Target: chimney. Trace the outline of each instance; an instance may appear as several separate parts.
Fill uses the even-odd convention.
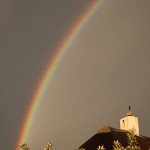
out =
[[[129,131],[129,130],[133,129],[134,130],[136,135],[139,135],[139,128],[138,117],[133,116],[133,114],[131,110],[131,109],[130,105],[127,113],[126,115],[127,116],[121,119],[120,120],[120,129]]]

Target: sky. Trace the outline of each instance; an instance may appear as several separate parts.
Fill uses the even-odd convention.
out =
[[[128,0],[124,1],[116,0],[105,0],[103,4],[90,19],[77,36],[63,57],[44,93],[40,104],[34,118],[27,141],[26,141],[32,149],[43,149],[44,144],[50,140],[53,144],[55,149],[75,149],[96,133],[97,130],[105,125],[119,128],[119,119],[125,116],[129,105],[131,105],[134,114],[139,117],[140,130],[140,134],[150,137],[149,125],[150,127],[149,114],[150,94],[149,90],[150,82],[149,75],[150,77],[150,41],[150,0]],[[21,131],[22,124],[26,116],[34,92],[45,69],[59,45],[67,34],[78,18],[83,14],[85,10],[93,1],[91,0],[77,0],[73,1],[65,0],[61,1],[55,0],[46,1],[34,0],[30,1],[18,0],[7,0],[0,2],[0,66],[1,70],[0,77],[0,115],[1,119],[0,132],[0,149],[16,150],[15,146]]]

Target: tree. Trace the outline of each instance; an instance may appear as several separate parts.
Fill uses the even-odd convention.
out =
[[[25,143],[21,144],[20,143],[19,147],[24,150],[31,150],[30,146],[29,148],[28,145]]]
[[[44,150],[52,150],[52,143],[48,142],[47,142],[44,148]]]
[[[126,149],[127,150],[141,150],[140,146],[138,146],[138,142],[137,142],[135,134],[134,129],[133,129],[128,132],[127,133],[128,141],[128,145]]]
[[[125,150],[125,149],[118,140],[116,141],[114,141],[113,145],[113,149],[116,150]]]
[[[105,150],[104,146],[98,146],[97,150]]]
[[[140,146],[138,144],[134,130],[133,128],[132,130],[131,130],[127,132],[128,146],[124,148],[120,142],[118,140],[113,142],[113,150],[141,150]],[[22,143],[24,144],[20,144],[19,147],[24,150],[31,150],[26,143]],[[52,144],[49,142],[47,142],[44,148],[44,150],[52,150]],[[103,146],[99,146],[98,145],[97,150],[105,150],[105,147]],[[82,148],[77,148],[79,149],[75,149],[78,150],[86,150]]]

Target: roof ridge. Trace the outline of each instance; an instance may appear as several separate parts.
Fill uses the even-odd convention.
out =
[[[98,133],[102,133],[115,132],[113,131],[118,132],[126,132],[124,130],[118,129],[108,126],[105,126],[101,128],[96,132]]]

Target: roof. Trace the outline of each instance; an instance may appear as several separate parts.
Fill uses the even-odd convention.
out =
[[[127,147],[128,144],[127,135],[126,136],[127,131],[113,128],[108,126],[101,128],[98,132],[83,144],[78,148],[84,148],[86,150],[97,150],[98,146],[104,146],[106,150],[113,150],[113,142],[118,140],[124,147]],[[150,144],[150,138],[148,137],[140,136],[136,136],[137,140],[138,143],[142,150],[149,150]]]

